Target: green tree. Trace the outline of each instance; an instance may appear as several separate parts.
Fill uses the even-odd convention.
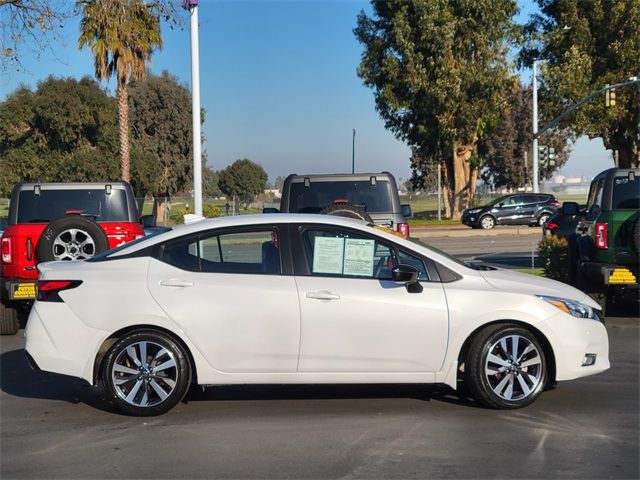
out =
[[[204,163],[202,170],[203,186],[203,194],[208,197],[217,197],[222,196],[222,192],[219,186],[220,172],[215,170]]]
[[[258,164],[248,159],[239,159],[219,173],[219,186],[221,191],[228,197],[237,196],[246,207],[253,200],[255,196],[263,192],[268,178],[268,176],[264,169]]]
[[[107,81],[112,75],[116,75],[119,119],[122,180],[130,180],[129,112],[128,95],[128,85],[130,81],[143,78],[154,49],[163,46],[160,31],[160,21],[150,5],[142,0],[79,0],[78,4],[82,11],[81,32],[78,44],[79,48],[89,47],[94,57],[95,71],[96,77],[102,81]]]
[[[26,87],[20,87],[0,104],[0,196],[7,196],[17,181],[93,181],[116,180],[120,176],[117,161],[118,144],[117,107],[115,100],[102,90],[95,81],[87,77],[80,80],[49,77],[38,84],[37,89],[33,91]]]
[[[476,148],[478,140],[488,134],[499,120],[511,83],[506,57],[506,42],[513,30],[512,18],[517,9],[515,0],[372,0],[373,17],[361,11],[354,33],[365,48],[358,71],[365,85],[373,89],[376,108],[386,125],[399,139],[420,150],[419,159],[424,162],[411,164],[417,176],[421,176],[426,163],[442,162],[445,196],[445,213],[454,218],[459,218],[462,210],[471,203],[478,173]]]
[[[632,0],[537,0],[542,14],[533,16],[527,27],[531,43],[523,50],[522,59],[529,64],[535,59],[543,59],[541,99],[542,124],[548,122],[569,106],[592,92],[609,84],[619,83],[633,76],[640,76],[640,1]],[[605,106],[604,96],[594,99],[566,118],[561,125],[572,129],[573,135],[587,135],[591,138],[601,137],[606,148],[619,152],[619,167],[640,166],[640,88],[633,86],[616,90],[616,105],[609,108]]]
[[[192,138],[191,95],[186,86],[180,84],[176,78],[165,71],[159,76],[149,75],[142,79],[132,82],[129,88],[132,134],[137,150],[136,154],[141,156],[138,162],[147,163],[151,161],[159,165],[152,170],[156,176],[146,193],[165,196],[169,196],[181,191],[191,188],[193,171]],[[204,122],[204,110],[200,117]],[[202,157],[206,163],[206,152]]]
[[[487,138],[480,140],[478,148],[482,166],[481,175],[484,182],[496,188],[518,188],[527,185],[531,186],[532,176],[532,160],[530,152],[533,138],[531,129],[532,107],[532,89],[518,84],[512,89],[507,108],[503,111],[500,123],[497,127]],[[540,171],[541,176],[549,179],[555,170],[565,164],[568,159],[569,150],[568,145],[569,133],[565,131],[557,131],[552,135],[546,135],[540,144],[554,147],[557,156],[555,166],[541,166]]]

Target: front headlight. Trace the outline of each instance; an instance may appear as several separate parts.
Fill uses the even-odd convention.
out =
[[[542,295],[538,295],[539,298],[556,307],[566,313],[575,317],[593,319],[599,320],[597,313],[589,306],[576,301],[563,298]]]

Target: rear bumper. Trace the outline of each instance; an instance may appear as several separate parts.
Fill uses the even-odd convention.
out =
[[[108,336],[108,332],[89,327],[76,316],[64,303],[52,302],[36,302],[31,310],[25,331],[26,342],[25,349],[29,363],[44,371],[77,377],[93,384],[93,362],[96,353],[103,340]]]

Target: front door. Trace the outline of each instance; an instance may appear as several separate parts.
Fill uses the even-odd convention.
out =
[[[308,263],[306,272],[295,272],[301,311],[301,334],[299,372],[432,372],[440,370],[446,350],[448,337],[448,314],[444,290],[441,283],[428,281],[427,272],[421,259],[367,236],[346,230],[311,227],[301,230],[301,240]],[[398,285],[391,281],[391,270],[397,263],[412,264],[421,271],[422,293],[409,293],[404,285]]]

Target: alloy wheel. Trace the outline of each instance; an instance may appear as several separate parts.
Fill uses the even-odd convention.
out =
[[[541,355],[537,347],[526,337],[519,335],[508,335],[502,337],[490,346],[484,367],[486,379],[494,394],[503,400],[512,401],[519,401],[528,397],[536,392],[544,376],[543,363]]]
[[[72,228],[63,231],[55,237],[53,244],[53,253],[54,259],[58,261],[81,260],[91,258],[96,254],[96,246],[93,238],[85,231],[80,229]]]
[[[161,345],[150,341],[141,341],[130,344],[119,352],[114,361],[111,370],[111,380],[117,395],[126,403],[135,407],[152,407],[158,405],[167,399],[174,391],[179,380],[179,369],[174,353]]]

